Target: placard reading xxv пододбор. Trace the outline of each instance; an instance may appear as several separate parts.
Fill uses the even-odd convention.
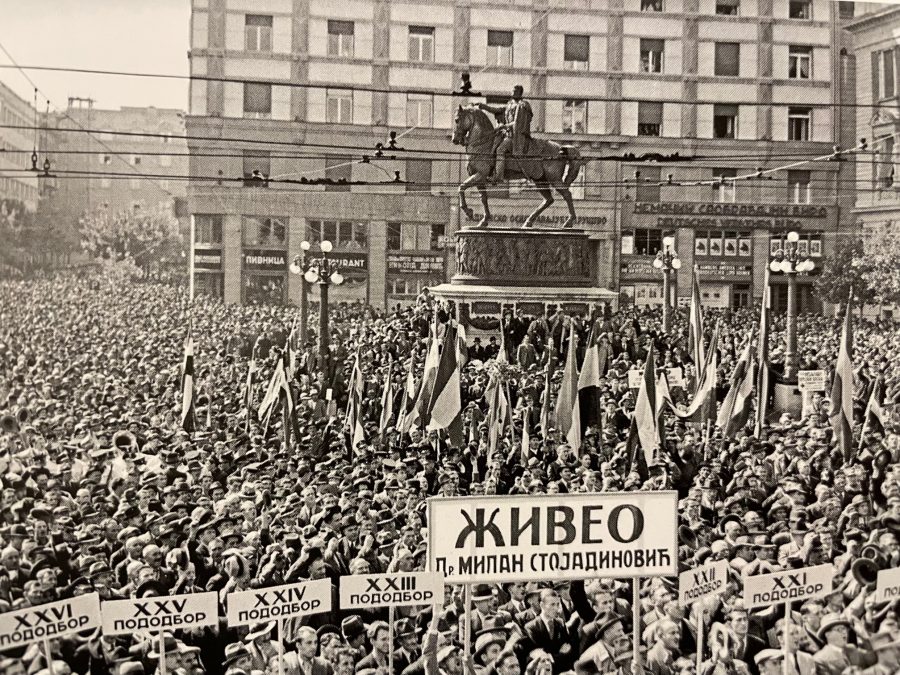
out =
[[[671,576],[677,574],[677,495],[674,491],[607,494],[566,494],[432,498],[428,500],[428,558],[430,571],[444,572],[447,583],[490,583],[522,580]]]

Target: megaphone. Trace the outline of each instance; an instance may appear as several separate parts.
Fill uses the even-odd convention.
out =
[[[19,433],[19,424],[16,417],[11,414],[7,413],[0,416],[0,429],[5,433],[14,434]]]
[[[698,538],[696,532],[685,524],[678,527],[678,538],[681,545],[686,545],[693,549],[698,548]]]
[[[121,430],[115,433],[112,440],[114,447],[123,450],[129,449],[137,446],[137,439],[132,433],[126,430]]]
[[[860,553],[860,557],[851,564],[851,573],[855,581],[863,587],[872,587],[876,584],[879,571],[887,568],[888,561],[882,550],[877,546],[872,543],[863,547]]]
[[[20,426],[24,426],[29,422],[31,418],[31,414],[30,410],[26,407],[22,407],[17,410],[16,414],[16,418]]]

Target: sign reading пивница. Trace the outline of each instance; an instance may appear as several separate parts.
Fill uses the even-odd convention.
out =
[[[641,492],[612,494],[567,494],[430,498],[428,502],[428,570],[444,573],[447,583],[492,583],[515,581],[670,576],[677,574],[678,552],[676,527],[677,492]]]

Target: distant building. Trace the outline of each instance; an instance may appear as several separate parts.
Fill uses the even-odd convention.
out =
[[[48,122],[52,140],[46,152],[52,161],[52,173],[58,174],[47,194],[48,210],[65,225],[73,226],[84,213],[103,207],[115,212],[130,209],[152,209],[164,204],[176,208],[176,202],[184,200],[188,167],[187,146],[185,136],[184,112],[178,110],[149,107],[124,107],[118,110],[95,109],[90,99],[71,99],[65,113],[52,114]]]
[[[856,137],[870,139],[872,152],[858,159],[856,165],[856,181],[858,188],[855,209],[857,231],[864,237],[869,233],[900,233],[900,5],[872,6],[870,2],[867,11],[846,27],[852,34],[856,65]]]
[[[817,259],[829,252],[854,200],[852,193],[835,189],[848,163],[823,161],[798,165],[758,180],[730,182],[730,178],[828,153],[849,142],[838,104],[844,87],[839,5],[828,0],[524,0],[499,4],[478,0],[444,2],[368,0],[192,0],[190,67],[193,79],[187,125],[192,163],[188,204],[196,224],[197,287],[234,303],[296,301],[302,280],[287,271],[303,240],[330,239],[350,282],[331,291],[336,300],[358,300],[382,307],[412,300],[421,288],[453,276],[452,232],[466,224],[456,207],[456,187],[465,175],[465,161],[448,139],[457,105],[483,100],[440,95],[458,88],[463,71],[470,73],[473,87],[493,103],[505,103],[514,84],[522,84],[534,110],[533,133],[578,145],[583,156],[593,157],[574,187],[581,227],[589,232],[597,286],[620,291],[623,302],[661,304],[661,276],[651,265],[665,235],[673,232],[682,264],[674,291],[679,298],[689,296],[692,266],[702,269],[704,302],[717,307],[742,307],[763,295],[763,269],[790,229],[800,231],[802,249]],[[538,202],[535,194],[515,186],[490,190],[496,225],[517,226]],[[253,171],[264,177],[384,181],[396,172],[418,186],[307,186],[252,179]],[[359,162],[392,132],[399,134],[397,161]],[[800,311],[818,310],[810,275],[798,279]],[[675,152],[691,161],[634,162],[601,158]],[[786,279],[772,279],[775,309],[786,304]],[[565,216],[559,199],[543,223]],[[489,302],[470,311],[493,313]],[[476,193],[469,202],[481,210]]]
[[[9,200],[23,203],[28,211],[35,212],[39,201],[39,186],[37,176],[20,172],[32,169],[31,155],[41,141],[40,134],[36,137],[32,128],[36,121],[35,110],[31,104],[18,96],[8,87],[0,81],[0,141],[0,201]],[[21,129],[8,127],[30,127]]]

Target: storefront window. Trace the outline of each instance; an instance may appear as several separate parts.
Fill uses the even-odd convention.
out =
[[[198,244],[221,245],[223,237],[223,217],[220,215],[198,215],[194,216],[195,229],[194,242]]]
[[[368,222],[362,222],[323,220],[309,220],[308,225],[308,239],[313,245],[323,240],[329,241],[337,248],[341,248],[345,250],[366,250],[368,246]]]
[[[196,295],[205,296],[218,299],[222,299],[224,295],[223,289],[224,287],[224,278],[222,273],[198,273],[195,277],[194,291]]]
[[[284,248],[286,244],[287,232],[286,219],[244,216],[242,220],[244,244],[250,246],[277,248]]]
[[[244,304],[283,304],[285,300],[285,279],[283,275],[246,274],[244,285]]]

